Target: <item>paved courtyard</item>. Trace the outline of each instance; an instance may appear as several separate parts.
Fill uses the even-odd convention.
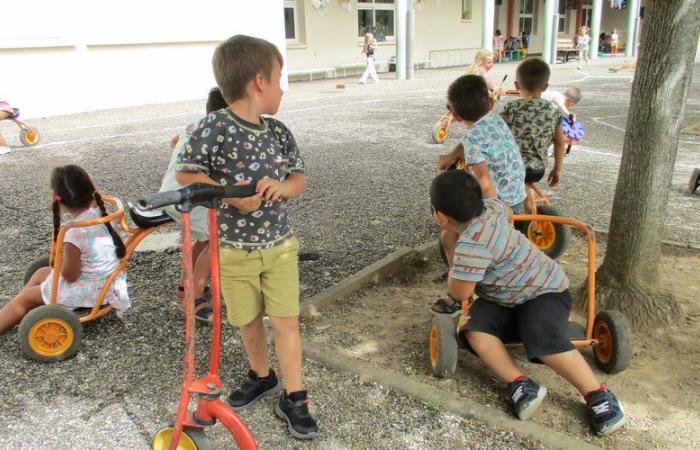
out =
[[[448,143],[437,146],[430,141],[430,127],[444,109],[446,87],[463,68],[416,72],[416,80],[400,82],[385,77],[379,84],[360,85],[350,79],[291,84],[278,117],[292,129],[307,164],[308,192],[291,206],[291,220],[306,249],[320,252],[320,260],[301,264],[302,298],[307,298],[403,246],[413,246],[434,238],[437,230],[430,217],[427,188],[435,173],[435,157],[460,139],[461,126],[452,127]],[[52,365],[36,364],[20,356],[15,331],[0,337],[0,447],[17,449],[50,448],[61,449],[146,449],[157,427],[171,422],[180,385],[182,316],[175,294],[178,276],[177,252],[171,249],[161,252],[140,252],[134,257],[128,273],[134,306],[121,320],[114,315],[86,326],[82,350],[75,359]],[[47,252],[51,227],[49,173],[54,165],[73,163],[86,167],[101,191],[132,201],[157,189],[170,156],[167,140],[181,128],[204,115],[204,100],[197,100],[30,120],[42,133],[42,144],[0,156],[0,305],[17,293],[26,264]],[[315,413],[322,426],[321,438],[305,444],[288,437],[281,422],[273,417],[271,399],[243,415],[264,448],[543,448],[512,434],[446,414],[395,392],[307,361],[306,374]],[[578,72],[574,65],[556,66],[550,83],[555,89],[575,85],[582,89],[584,98],[575,110],[586,127],[586,137],[565,160],[562,187],[546,190],[562,213],[607,229],[622,147],[632,72],[608,73],[609,59]],[[700,165],[700,137],[688,134],[681,137],[663,238],[686,243],[700,244],[700,197],[684,195],[690,171]],[[245,361],[237,332],[225,327],[223,377],[227,391],[245,371]],[[684,119],[684,127],[700,122],[700,69],[697,65]],[[497,65],[493,79],[514,78],[515,64]],[[1,121],[0,129],[12,146],[20,146],[15,128]],[[220,426],[210,431],[217,448],[231,448]],[[198,330],[200,350],[206,348],[207,329]]]

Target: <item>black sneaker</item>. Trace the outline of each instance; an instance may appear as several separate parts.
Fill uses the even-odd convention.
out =
[[[532,416],[544,399],[547,393],[547,388],[539,385],[528,378],[513,382],[508,385],[508,393],[510,402],[513,407],[515,415],[522,420],[527,420]]]
[[[311,439],[319,434],[319,430],[316,422],[310,414],[308,408],[307,391],[298,391],[288,394],[283,390],[280,396],[279,401],[275,408],[276,415],[287,422],[289,431],[292,436],[301,439]]]
[[[242,386],[230,394],[227,400],[228,404],[237,410],[244,410],[266,395],[278,392],[282,386],[279,381],[274,370],[270,369],[268,376],[263,378],[258,376],[254,370],[249,369],[247,377]]]
[[[606,388],[601,391],[594,391],[588,394],[586,401],[586,405],[592,431],[597,435],[603,435],[611,433],[620,428],[625,422],[624,412],[622,405],[611,391]]]

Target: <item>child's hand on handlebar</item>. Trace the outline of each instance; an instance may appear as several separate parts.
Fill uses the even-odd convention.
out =
[[[275,201],[281,198],[289,196],[286,187],[285,183],[280,181],[269,178],[263,178],[257,182],[256,186],[256,190],[265,200],[270,201]]]
[[[262,203],[262,196],[259,192],[252,196],[241,198],[233,198],[223,199],[223,202],[237,209],[242,214],[249,214],[259,209]],[[236,183],[236,185],[247,185],[252,182],[249,180],[244,180]]]

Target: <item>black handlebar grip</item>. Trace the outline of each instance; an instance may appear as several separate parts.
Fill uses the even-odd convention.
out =
[[[181,200],[181,193],[178,189],[173,191],[168,191],[155,194],[137,200],[137,208],[144,211],[155,209],[161,207],[179,203]]]
[[[246,185],[226,185],[224,188],[225,193],[224,198],[241,198],[253,196],[256,192],[254,184],[248,184]]]

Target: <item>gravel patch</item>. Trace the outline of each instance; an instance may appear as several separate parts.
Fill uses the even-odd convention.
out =
[[[293,84],[279,116],[295,133],[308,167],[309,191],[291,206],[292,221],[306,249],[320,252],[320,260],[301,263],[302,298],[307,298],[403,246],[413,246],[434,238],[437,230],[428,212],[427,188],[435,173],[434,158],[449,147],[430,144],[430,126],[443,111],[446,87],[462,70],[418,71],[416,80],[402,83],[387,79],[376,85],[360,86],[347,79],[345,91],[335,91],[336,81]],[[20,357],[14,331],[0,337],[0,405],[1,411],[0,442],[11,439],[3,448],[34,448],[38,441],[61,449],[56,429],[65,430],[65,448],[140,448],[160,425],[171,420],[180,383],[182,316],[174,292],[178,277],[177,254],[141,252],[133,258],[128,273],[134,307],[122,320],[113,315],[86,325],[82,350],[75,359],[54,365],[39,365]],[[29,120],[42,131],[42,146],[0,156],[0,243],[0,305],[17,293],[24,268],[34,259],[46,255],[51,227],[48,180],[52,166],[74,162],[88,169],[99,189],[127,201],[157,190],[169,158],[168,140],[178,129],[202,116],[203,100]],[[324,430],[320,439],[306,445],[290,439],[270,411],[272,402],[244,415],[264,448],[541,448],[504,432],[450,416],[399,395],[307,362],[307,376],[315,409]],[[576,147],[566,161],[563,186],[550,194],[561,211],[606,229],[624,133],[593,120],[597,117],[615,126],[623,127],[630,86],[628,80],[590,80],[575,83],[585,92],[578,114],[588,126],[585,146]],[[684,197],[681,192],[691,166],[700,165],[696,144],[683,144],[679,151],[665,235],[672,240],[700,242],[699,197]],[[245,359],[236,333],[226,327],[222,378],[228,383],[245,373]],[[551,82],[561,86],[582,76],[570,67],[556,67]],[[12,146],[19,145],[13,125],[0,122],[0,129]],[[221,449],[229,445],[219,427],[210,433]],[[694,81],[689,104],[700,105],[700,87]],[[498,66],[495,74],[513,73],[515,65]],[[451,130],[449,144],[456,143],[461,132],[458,126]],[[590,67],[592,73],[605,74],[603,65]],[[206,334],[202,329],[199,348],[206,348]]]

